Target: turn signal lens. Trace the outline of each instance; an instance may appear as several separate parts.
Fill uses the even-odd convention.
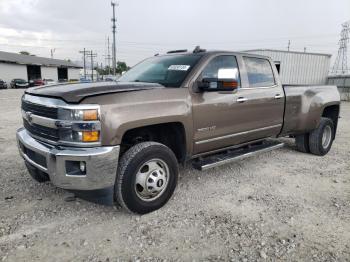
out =
[[[95,142],[99,141],[99,131],[83,131],[82,134],[82,141],[85,142]]]
[[[95,109],[91,110],[84,110],[83,113],[83,120],[86,121],[94,120],[98,120],[98,111]]]
[[[233,88],[238,87],[238,82],[234,81],[229,81],[231,82],[223,82],[223,87],[226,88],[226,87],[229,88]]]

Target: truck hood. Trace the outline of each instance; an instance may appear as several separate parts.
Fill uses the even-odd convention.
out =
[[[68,103],[77,103],[81,102],[84,98],[92,96],[101,95],[109,93],[128,92],[137,91],[160,88],[165,88],[157,83],[133,82],[97,82],[95,83],[78,83],[62,84],[42,86],[35,87],[27,89],[25,93],[33,95],[58,98],[62,99]]]

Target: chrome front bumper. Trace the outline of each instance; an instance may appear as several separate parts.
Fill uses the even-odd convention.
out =
[[[25,129],[22,128],[17,131],[17,141],[20,154],[28,163],[47,174],[54,185],[61,188],[73,190],[94,190],[101,189],[113,186],[115,182],[119,156],[120,146],[81,148],[54,146],[40,142],[31,137]],[[83,175],[69,174],[67,171],[67,163],[72,163],[72,161],[85,162],[86,166],[86,170]]]

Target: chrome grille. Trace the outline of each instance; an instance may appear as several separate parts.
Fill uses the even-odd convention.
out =
[[[33,96],[25,93],[22,98],[22,115],[24,128],[34,138],[46,143],[58,145],[72,146],[87,147],[100,145],[100,140],[98,141],[86,142],[82,140],[82,132],[87,131],[101,131],[101,124],[99,120],[86,121],[80,118],[75,119],[74,111],[91,110],[89,109],[97,110],[99,115],[100,106],[95,104],[70,105],[59,99],[37,96]]]
[[[54,142],[59,141],[59,132],[57,129],[44,126],[31,122],[30,117],[23,117],[23,125],[28,132],[34,136],[40,139],[48,140]],[[22,111],[26,115],[30,114],[51,119],[58,119],[58,107],[50,107],[43,105],[38,104],[22,99],[22,103],[21,105]]]
[[[30,112],[36,115],[49,118],[56,119],[58,118],[58,109],[54,107],[48,107],[41,105],[36,104],[28,102],[29,101],[22,100],[22,110],[26,112]]]
[[[34,124],[30,124],[27,120],[23,119],[23,124],[26,130],[33,135],[39,138],[42,138],[56,142],[59,140],[59,131],[56,129],[46,127]]]

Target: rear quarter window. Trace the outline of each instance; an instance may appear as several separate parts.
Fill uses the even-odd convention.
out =
[[[249,87],[269,87],[275,85],[275,80],[270,62],[266,59],[262,58],[248,57],[243,57],[244,62],[246,67],[249,84]]]

